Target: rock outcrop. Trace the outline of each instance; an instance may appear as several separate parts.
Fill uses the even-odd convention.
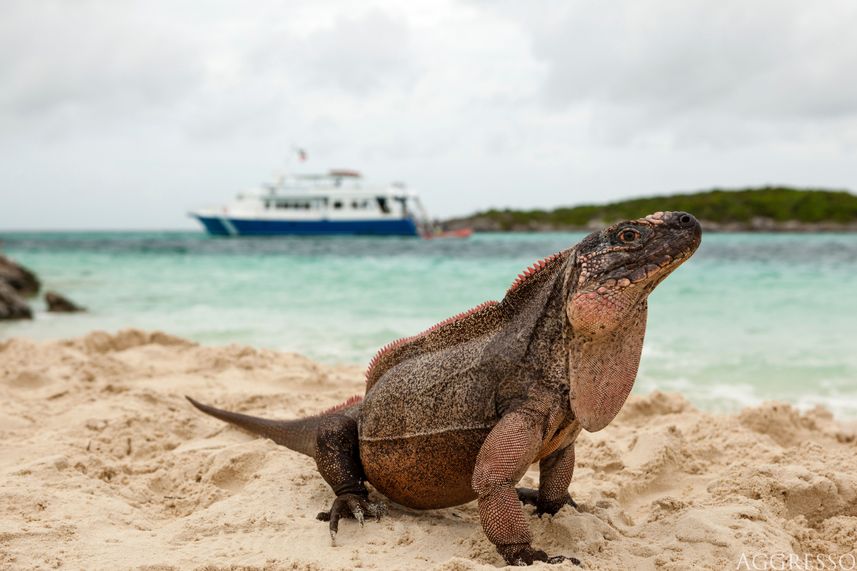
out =
[[[21,296],[18,291],[6,282],[0,279],[0,320],[25,319],[32,319],[32,311],[27,303]]]
[[[39,279],[32,271],[0,254],[0,282],[6,283],[20,295],[25,296],[35,296],[39,291],[41,287]]]
[[[47,291],[44,296],[48,312],[66,313],[79,312],[85,311],[85,309],[58,293],[53,291]]]

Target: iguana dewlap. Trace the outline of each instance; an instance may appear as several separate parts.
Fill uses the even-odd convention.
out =
[[[418,335],[393,342],[379,351],[368,367],[366,393],[319,415],[299,420],[272,421],[217,409],[190,400],[200,410],[315,458],[319,472],[337,496],[330,511],[320,514],[335,536],[340,517],[381,516],[384,504],[369,501],[366,483],[400,505],[423,509],[449,507],[477,499],[483,530],[509,564],[565,560],[534,549],[521,502],[535,504],[538,513],[553,514],[571,501],[568,491],[574,466],[574,441],[581,430],[596,431],[606,427],[623,406],[636,377],[645,331],[648,294],[698,248],[702,234],[696,218],[684,212],[659,212],[638,220],[623,222],[591,234],[575,246],[542,260],[518,276],[501,301],[486,303],[443,322]],[[514,488],[530,465],[538,461],[541,474],[538,491]]]

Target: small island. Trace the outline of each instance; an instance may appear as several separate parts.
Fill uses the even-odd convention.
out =
[[[690,212],[700,220],[706,231],[742,232],[746,231],[805,232],[857,231],[857,195],[843,190],[808,189],[774,186],[757,188],[737,189],[714,189],[706,191],[630,199],[599,205],[584,205],[546,210],[539,209],[529,210],[494,209],[478,212],[470,216],[444,221],[443,226],[449,230],[471,228],[478,232],[580,231],[593,229],[624,219],[634,219],[656,211],[678,210]]]

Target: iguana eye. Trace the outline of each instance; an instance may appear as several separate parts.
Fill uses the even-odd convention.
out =
[[[640,238],[640,233],[636,230],[629,228],[621,230],[618,234],[618,238],[620,242],[626,243],[630,243],[635,241]]]

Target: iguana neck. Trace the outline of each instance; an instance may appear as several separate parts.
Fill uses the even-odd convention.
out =
[[[566,337],[570,334],[565,308],[568,281],[576,279],[568,274],[573,271],[574,248],[552,256],[544,267],[516,282],[498,306],[498,311],[504,312],[505,326],[494,334],[486,346],[481,362],[500,378],[509,378],[513,382],[533,382],[558,389],[568,385],[568,365]]]

